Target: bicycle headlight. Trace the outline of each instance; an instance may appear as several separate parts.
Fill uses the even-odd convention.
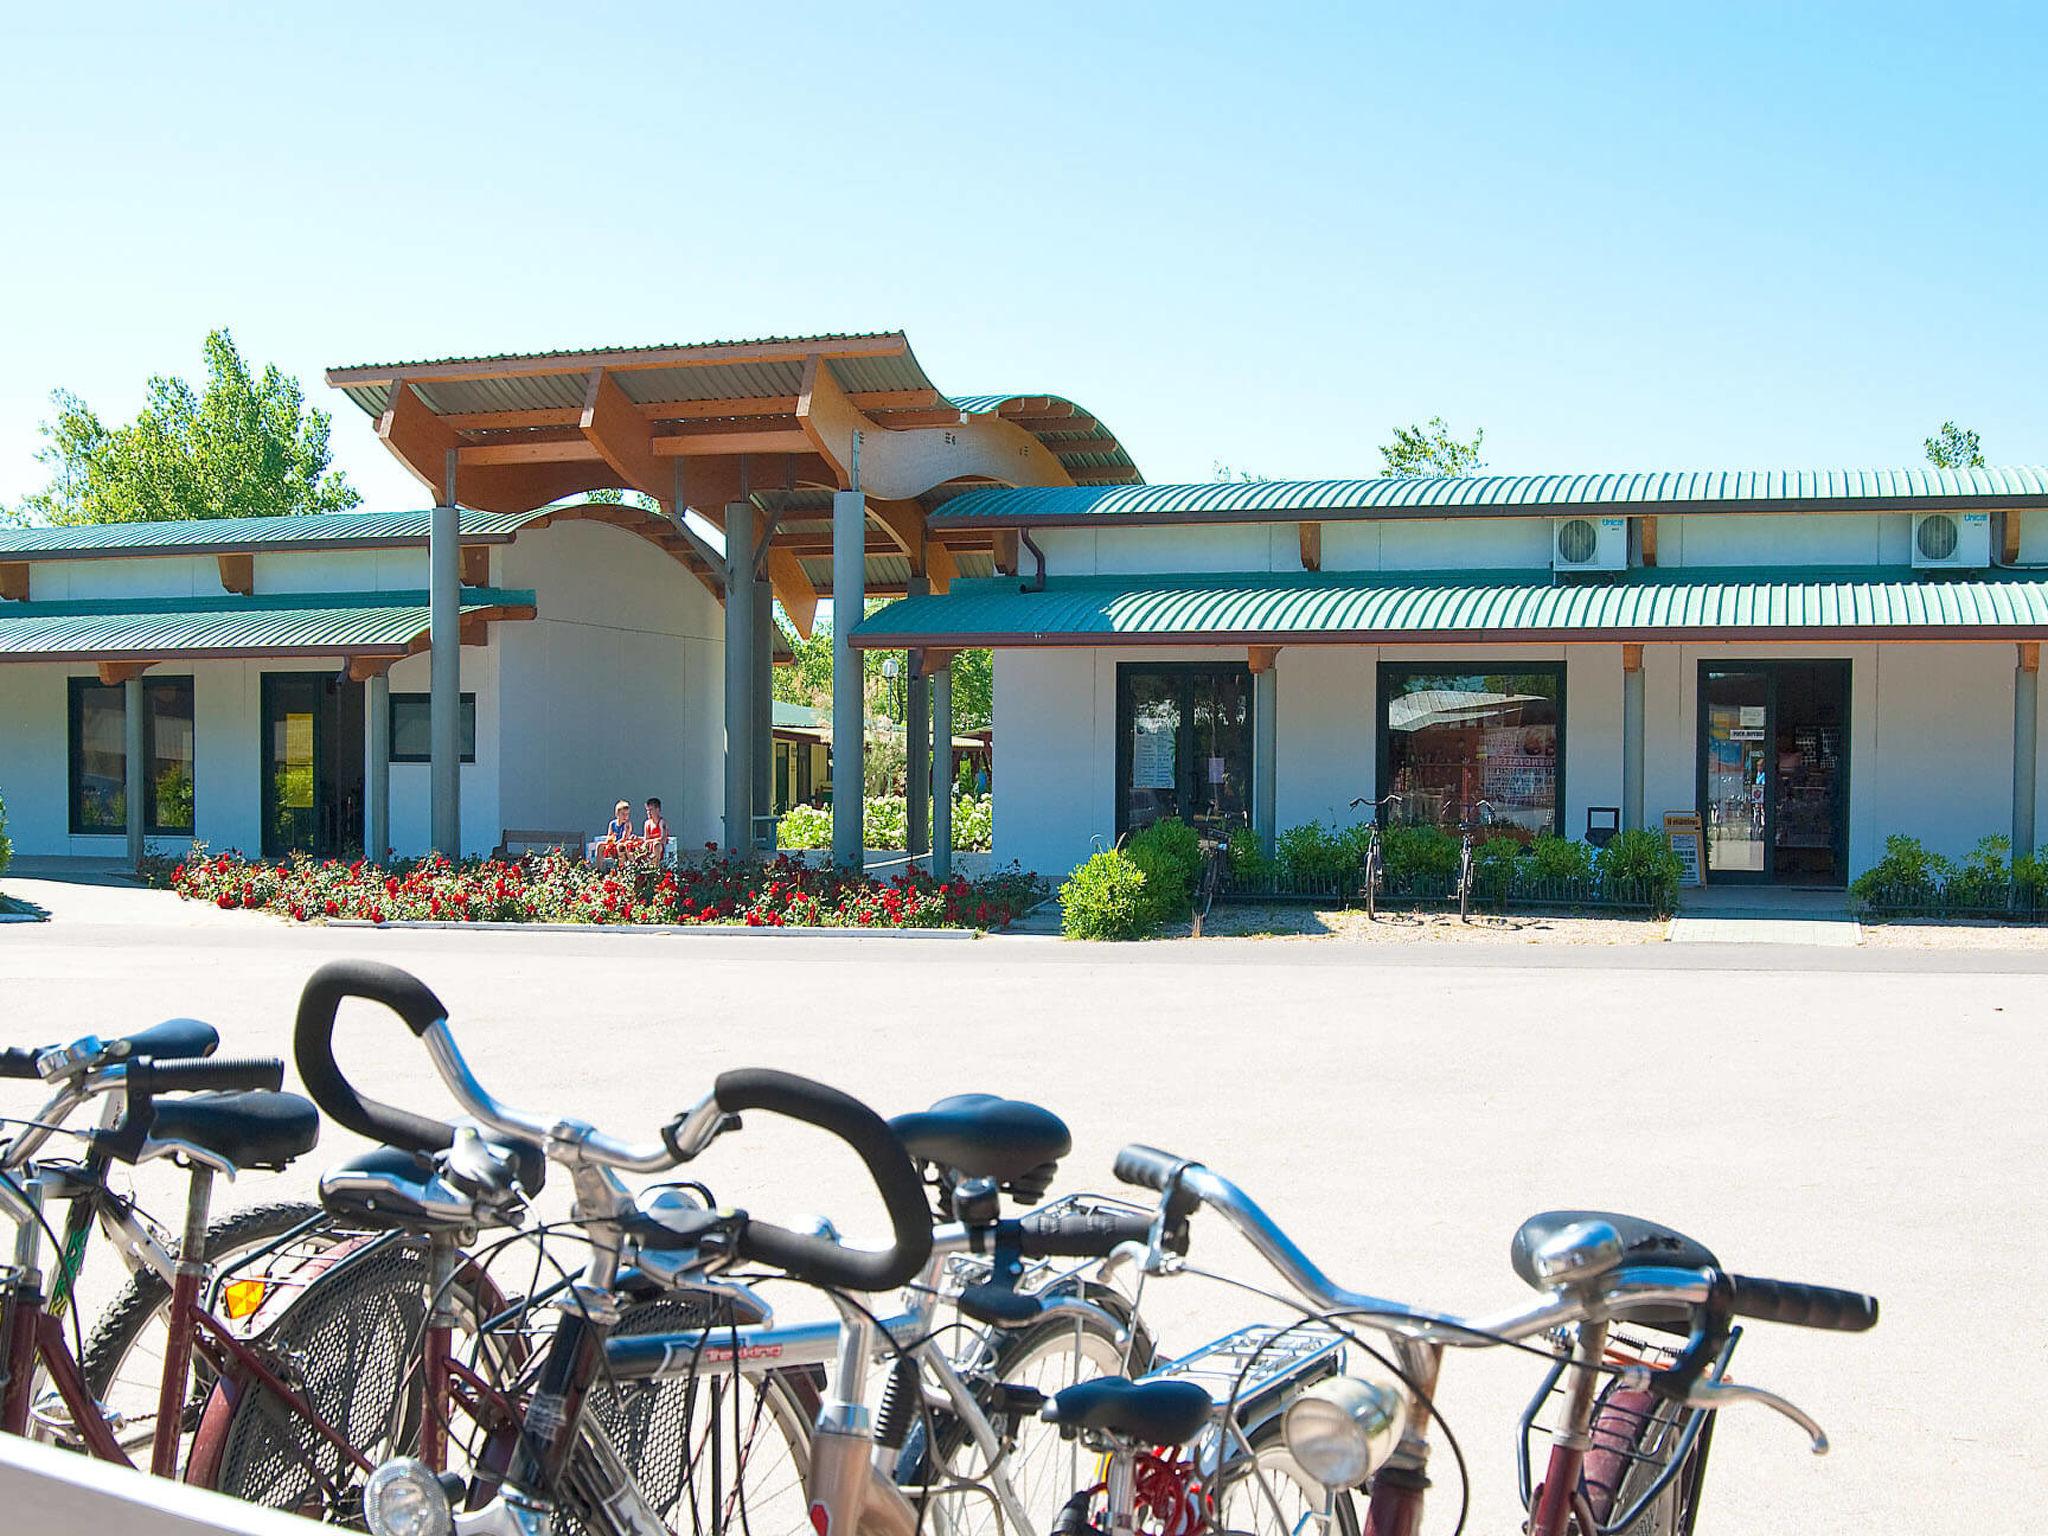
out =
[[[388,1461],[376,1468],[365,1483],[363,1494],[364,1519],[374,1536],[453,1536],[453,1519],[449,1495],[432,1469],[416,1458],[405,1457]]]
[[[1352,1488],[1363,1484],[1386,1459],[1398,1441],[1405,1404],[1398,1389],[1341,1374],[1323,1380],[1296,1397],[1286,1408],[1282,1426],[1286,1445],[1302,1471],[1328,1488]]]

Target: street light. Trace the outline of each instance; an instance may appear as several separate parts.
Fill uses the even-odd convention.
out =
[[[888,718],[893,720],[895,711],[895,681],[898,675],[898,663],[894,655],[884,658],[882,665],[882,672],[885,679],[885,689],[884,708]]]

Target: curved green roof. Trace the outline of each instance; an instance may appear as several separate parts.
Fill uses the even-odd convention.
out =
[[[1701,471],[1461,476],[976,490],[948,500],[931,514],[934,525],[1025,526],[1094,525],[1106,522],[1217,522],[1453,515],[1547,514],[1581,508],[1605,513],[1697,511],[1904,509],[1930,504],[1970,506],[2048,505],[2048,468],[2016,467],[1967,470]]]
[[[1726,636],[1844,637],[2037,638],[2048,632],[2048,579],[1913,580],[1873,568],[1856,571],[1674,571],[1609,582],[1562,582],[1501,572],[1464,572],[1426,579],[1375,579],[1368,575],[1242,575],[1054,580],[1043,591],[1023,591],[1016,580],[956,582],[948,595],[908,597],[870,614],[851,635],[856,647],[1095,645],[1208,642],[1269,643],[1398,640],[1672,639]]]
[[[340,513],[0,529],[0,559],[39,559],[230,553],[311,547],[358,549],[425,544],[429,537],[431,510],[376,513]],[[544,508],[525,513],[505,514],[464,510],[460,515],[462,537],[477,542],[502,542],[554,509]]]

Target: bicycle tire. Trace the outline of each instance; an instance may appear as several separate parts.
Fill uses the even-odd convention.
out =
[[[1461,922],[1469,922],[1473,877],[1473,850],[1468,841],[1461,849],[1458,882],[1459,915]]]
[[[115,1393],[130,1359],[143,1344],[146,1330],[161,1321],[170,1298],[170,1286],[151,1268],[138,1269],[95,1320],[78,1365],[93,1400],[120,1413]],[[277,1240],[324,1213],[314,1204],[290,1201],[265,1203],[239,1210],[210,1224],[206,1230],[205,1258],[215,1264]],[[160,1349],[153,1366],[135,1379],[138,1406],[145,1409],[153,1428],[148,1438],[119,1435],[121,1444],[136,1465],[148,1466],[161,1368]],[[194,1355],[193,1380],[181,1435],[190,1433],[212,1387],[212,1375],[203,1357]]]
[[[1626,1511],[1652,1483],[1664,1464],[1656,1455],[1660,1436],[1677,1432],[1653,1413],[1655,1403],[1646,1392],[1610,1388],[1602,1397],[1590,1427],[1591,1442],[1581,1479],[1587,1509],[1603,1527],[1614,1510]],[[1629,1525],[1612,1536],[1692,1536],[1713,1423],[1711,1414],[1674,1480]]]
[[[1350,1489],[1328,1490],[1302,1470],[1285,1443],[1282,1421],[1276,1415],[1253,1429],[1247,1437],[1248,1453],[1234,1473],[1227,1474],[1213,1496],[1213,1527],[1247,1536],[1305,1536],[1311,1529],[1323,1536],[1359,1536],[1364,1518],[1358,1496]],[[1251,1479],[1255,1472],[1263,1478],[1263,1487]],[[1294,1508],[1289,1494],[1299,1499],[1299,1508]]]
[[[1131,1334],[1127,1353],[1116,1341],[1116,1330],[1098,1319],[1056,1317],[1004,1334],[986,1374],[970,1380],[977,1389],[989,1382],[1023,1382],[1037,1363],[1055,1361],[1060,1350],[1080,1343],[1088,1352],[1086,1367],[1059,1373],[1065,1379],[1025,1381],[1049,1393],[1077,1381],[1107,1374],[1142,1375],[1154,1365],[1157,1350],[1148,1329],[1119,1291],[1084,1281],[1080,1294],[1112,1315]],[[956,1463],[973,1451],[968,1427],[953,1415],[940,1413],[914,1421],[899,1459],[898,1481],[912,1497],[929,1484],[925,1448],[928,1430],[948,1477],[985,1480],[988,1468],[971,1464],[964,1470]],[[935,1536],[985,1536],[1003,1523],[996,1517],[993,1500],[971,1495],[927,1501],[923,1527]],[[1034,1478],[1032,1466],[1011,1466],[1019,1497],[1031,1506],[1034,1531],[1050,1530],[1060,1508],[1082,1482],[1078,1463],[1066,1477]],[[1005,1463],[1040,1462],[1048,1472],[1055,1470],[1041,1453],[1063,1449],[1092,1466],[1093,1460],[1077,1441],[1062,1441],[1057,1428],[1028,1417],[1011,1427]],[[1032,1449],[1024,1449],[1025,1434],[1032,1436]],[[989,1415],[1000,1431],[1002,1420]]]
[[[1382,859],[1377,837],[1375,837],[1368,848],[1365,873],[1366,908],[1369,921],[1376,921],[1376,903],[1383,875]]]

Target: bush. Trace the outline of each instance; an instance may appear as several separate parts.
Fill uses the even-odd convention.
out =
[[[1993,835],[1982,838],[1960,866],[1951,867],[1942,892],[1943,905],[1956,909],[2005,910],[2012,876],[2008,861],[2011,844],[2007,836]]]
[[[1909,909],[1934,907],[1954,868],[1950,861],[1925,847],[1917,838],[1895,833],[1886,839],[1884,857],[1852,882],[1849,890],[1857,902],[1867,907]]]
[[[1597,873],[1610,883],[1639,883],[1646,887],[1658,912],[1675,910],[1684,869],[1682,861],[1664,836],[1645,827],[1618,832],[1594,859]]]
[[[777,848],[792,850],[824,849],[831,846],[831,809],[798,804],[785,813],[778,824]],[[907,804],[902,796],[874,796],[864,802],[865,843],[870,848],[902,848],[907,843]],[[956,851],[992,851],[992,800],[991,796],[958,796],[954,802],[953,843]]]
[[[1338,830],[1326,827],[1320,822],[1311,822],[1288,829],[1276,839],[1276,850],[1280,867],[1290,881],[1301,886],[1326,883],[1356,873],[1360,866],[1363,844],[1354,840],[1349,830]]]
[[[2033,853],[2023,853],[2012,859],[2011,874],[2015,907],[2027,911],[2037,911],[2048,902],[2048,847]],[[0,858],[0,868],[4,868],[4,858]],[[0,845],[4,845],[4,838],[0,838]]]
[[[1382,853],[1388,886],[1397,891],[1402,884],[1415,880],[1450,882],[1456,880],[1462,843],[1458,837],[1432,824],[1389,827],[1382,834]]]
[[[1154,822],[1125,840],[1124,851],[1130,862],[1145,876],[1145,898],[1155,924],[1185,917],[1190,911],[1193,888],[1201,871],[1204,855],[1196,830],[1175,817]]]
[[[1232,881],[1247,886],[1259,886],[1275,881],[1280,874],[1282,866],[1279,860],[1266,854],[1259,838],[1248,829],[1242,829],[1228,843],[1229,873]]]
[[[992,852],[993,816],[992,794],[961,794],[953,801],[953,842],[955,850]]]
[[[1474,857],[1476,890],[1483,900],[1501,900],[1510,893],[1525,862],[1525,845],[1515,837],[1500,834],[1476,845]]]
[[[830,809],[798,804],[782,816],[777,827],[777,845],[779,849],[796,850],[824,849],[830,847],[832,830]]]
[[[1117,849],[1098,852],[1076,869],[1060,889],[1063,933],[1073,939],[1122,941],[1144,937],[1154,927],[1154,896],[1148,889],[1148,877],[1132,857]]]
[[[1588,881],[1593,877],[1595,864],[1594,851],[1589,844],[1546,833],[1536,838],[1530,846],[1528,872],[1532,880],[1560,882]]]
[[[11,861],[11,842],[7,835],[7,821],[4,797],[0,797],[0,874],[4,874]]]

